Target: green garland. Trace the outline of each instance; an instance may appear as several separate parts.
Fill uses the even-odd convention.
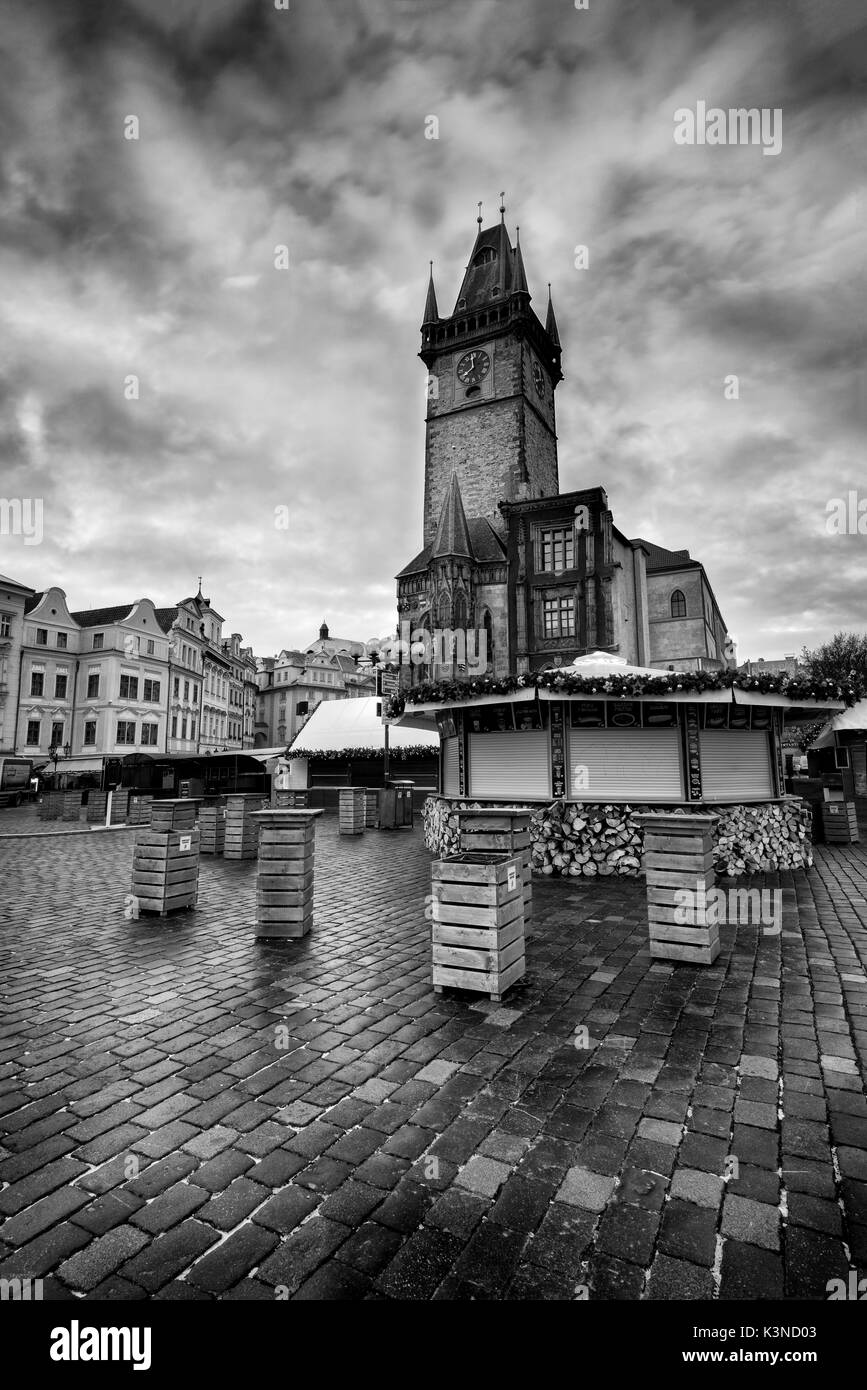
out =
[[[782,694],[794,702],[834,700],[850,705],[863,696],[855,684],[845,687],[829,679],[820,681],[773,674],[749,677],[734,671],[662,672],[657,676],[628,676],[613,674],[604,678],[586,676],[563,669],[555,669],[533,674],[495,677],[488,675],[471,680],[427,682],[400,692],[388,701],[387,714],[392,719],[402,714],[407,704],[438,703],[456,703],[482,696],[511,694],[523,688],[534,693],[540,688],[568,695],[599,695],[625,699],[668,694],[678,691],[697,692],[735,690],[768,694]]]
[[[312,761],[318,760],[333,761],[356,761],[382,758],[383,754],[383,747],[353,747],[344,749],[331,749],[310,751],[302,749],[291,749],[284,755],[287,759],[306,758]],[[424,757],[435,758],[438,752],[436,746],[425,744],[389,748],[389,757],[394,760],[405,760]]]

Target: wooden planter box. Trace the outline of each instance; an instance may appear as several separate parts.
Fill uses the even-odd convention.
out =
[[[80,792],[67,792],[63,794],[62,818],[64,822],[78,822],[80,818],[81,807],[82,801]]]
[[[859,836],[855,803],[843,801],[828,801],[821,804],[823,829],[827,843],[859,843]]]
[[[364,788],[365,792],[365,828],[379,828],[379,788]]]
[[[720,951],[718,923],[707,921],[707,909],[698,895],[715,885],[716,878],[713,866],[713,828],[719,817],[707,814],[678,814],[665,812],[637,815],[634,820],[644,829],[644,860],[651,957],[711,965]],[[684,889],[694,895],[695,909],[690,911],[682,906]]]
[[[47,791],[40,808],[40,819],[53,820],[60,818],[63,813],[64,805],[64,793],[55,791]]]
[[[506,990],[525,973],[523,902],[523,860],[516,855],[492,852],[466,852],[432,863],[433,924],[432,929],[433,985],[438,994],[447,986],[485,993],[498,1003]]]
[[[218,855],[224,853],[226,822],[226,807],[217,805],[202,806],[199,812],[198,822],[200,834],[200,853]]]
[[[313,920],[315,821],[324,812],[299,808],[284,808],[257,812],[255,817],[259,828],[257,888],[255,934],[257,938],[298,939],[310,933]]]
[[[195,800],[189,798],[160,800],[152,803],[150,815],[150,825],[153,830],[162,833],[176,832],[185,833],[195,828],[197,807]]]
[[[111,814],[110,824],[122,824],[127,822],[129,794],[128,789],[116,788],[112,791]]]
[[[260,794],[252,793],[240,793],[227,796],[226,805],[225,837],[223,854],[225,859],[240,860],[256,857],[258,844],[258,826],[253,814],[269,807]]]
[[[88,823],[104,824],[106,819],[107,793],[91,790],[89,794],[86,819]]]
[[[128,823],[132,825],[150,825],[154,798],[150,795],[138,795],[130,797],[128,809]]]
[[[197,901],[199,854],[199,834],[198,830],[161,832],[153,829],[143,829],[136,834],[131,888],[140,912],[159,914],[162,918],[172,911],[194,907]]]
[[[472,809],[458,809],[459,822],[460,848],[467,851],[499,850],[520,857],[522,861],[525,941],[531,934],[532,912],[532,846],[530,828],[531,812],[525,809],[507,806],[480,810]]]
[[[364,833],[365,825],[365,800],[366,792],[364,787],[339,788],[339,835],[358,835]]]

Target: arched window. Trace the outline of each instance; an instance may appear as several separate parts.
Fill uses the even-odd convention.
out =
[[[497,257],[496,252],[493,247],[487,246],[480,249],[474,258],[472,263],[475,268],[495,261]]]
[[[438,603],[437,618],[438,626],[442,628],[447,628],[451,627],[451,604],[449,595],[447,590],[443,589],[440,593]]]
[[[674,618],[682,618],[686,616],[686,600],[683,592],[678,589],[672,592],[670,605],[671,609],[671,616]]]
[[[467,604],[466,599],[462,592],[455,597],[454,608],[454,626],[456,630],[466,629],[467,625]]]
[[[493,625],[491,613],[487,610],[485,610],[482,624],[485,636],[486,650],[487,669],[493,670],[494,656],[494,648]]]

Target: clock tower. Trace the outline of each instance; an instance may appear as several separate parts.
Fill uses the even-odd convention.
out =
[[[554,393],[562,377],[560,344],[550,294],[545,325],[533,311],[518,237],[512,247],[501,207],[499,224],[479,230],[452,315],[439,316],[432,272],[425,306],[420,356],[428,369],[428,411],[426,420],[424,545],[433,544],[454,474],[468,515],[485,519],[502,539],[507,531],[498,503],[523,501],[559,493]]]

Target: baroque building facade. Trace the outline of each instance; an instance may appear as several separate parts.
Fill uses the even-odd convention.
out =
[[[537,671],[598,649],[617,654],[633,664],[680,670],[721,667],[729,664],[725,624],[702,565],[685,551],[671,551],[642,539],[630,539],[616,525],[603,487],[560,493],[555,395],[563,376],[561,344],[549,286],[544,323],[533,309],[518,236],[512,246],[502,206],[499,224],[479,229],[452,314],[440,315],[431,268],[421,332],[420,356],[428,371],[422,549],[396,576],[400,633],[421,631],[430,635],[429,662],[411,666],[411,681],[467,674],[468,668],[450,634],[472,632],[476,651],[483,640],[487,671],[494,675]],[[442,647],[434,641],[437,632],[448,634]]]

